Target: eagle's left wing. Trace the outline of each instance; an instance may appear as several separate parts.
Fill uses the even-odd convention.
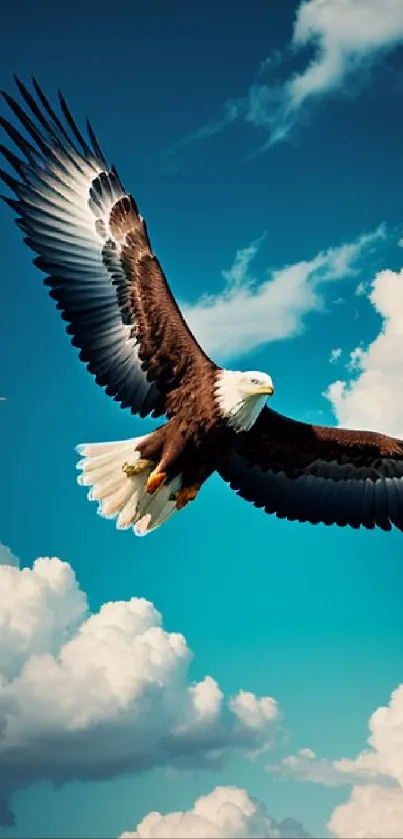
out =
[[[390,529],[393,525],[403,531],[403,441],[377,433],[311,425],[290,419],[265,407],[252,429],[241,438],[236,452],[220,468],[219,473],[240,496],[268,512],[289,520],[343,526]]]
[[[0,124],[21,155],[0,144],[0,152],[14,170],[16,177],[0,169],[0,177],[17,197],[4,199],[18,214],[18,223],[26,235],[25,242],[38,254],[34,262],[46,275],[45,283],[68,325],[67,331],[82,360],[100,385],[120,404],[143,417],[148,414],[173,416],[185,404],[189,405],[188,417],[194,417],[195,393],[203,388],[211,403],[216,366],[201,348],[183,318],[160,264],[152,250],[145,222],[137,210],[136,202],[123,186],[115,167],[109,167],[88,122],[88,141],[84,138],[60,93],[61,117],[57,114],[34,79],[34,95],[17,79],[22,103],[7,94],[2,93],[20,128],[0,116]]]

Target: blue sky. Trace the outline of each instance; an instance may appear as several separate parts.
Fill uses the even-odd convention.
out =
[[[0,539],[29,570],[37,557],[58,557],[71,566],[94,614],[106,603],[146,597],[162,615],[165,633],[181,632],[194,656],[185,675],[171,663],[165,672],[175,704],[185,702],[190,684],[213,676],[224,695],[222,731],[205,722],[184,772],[176,740],[170,760],[160,758],[171,693],[138,719],[142,730],[151,725],[160,738],[137,768],[108,758],[115,730],[108,717],[100,729],[90,728],[85,748],[95,753],[82,770],[76,736],[51,731],[61,755],[55,760],[40,714],[56,689],[44,671],[32,704],[17,667],[8,677],[19,735],[10,792],[16,825],[0,829],[5,839],[51,836],[110,837],[135,828],[150,811],[186,811],[218,785],[244,788],[277,822],[292,816],[312,835],[323,835],[331,817],[334,835],[366,835],[370,818],[373,831],[392,812],[388,836],[398,835],[403,819],[399,692],[389,699],[403,678],[402,538],[400,533],[355,532],[276,521],[251,508],[213,478],[193,505],[147,539],[138,540],[98,517],[75,481],[75,445],[86,440],[112,440],[142,434],[153,422],[134,419],[105,396],[80,364],[7,206],[0,207],[3,248],[0,393],[0,426],[3,443]],[[137,3],[122,1],[116,14],[105,4],[29,4],[22,0],[3,13],[0,52],[1,84],[10,92],[14,71],[27,82],[33,72],[51,98],[60,86],[78,120],[90,116],[102,146],[145,215],[153,246],[197,335],[218,361],[234,368],[265,369],[275,380],[277,409],[309,421],[371,427],[403,436],[401,312],[402,298],[402,180],[403,6],[396,0],[383,0],[383,15],[373,0],[309,0],[239,4]],[[14,627],[14,635],[3,632],[4,656],[33,662],[35,654],[57,654],[68,637],[76,638],[80,599],[70,570],[44,564],[24,578],[16,566],[0,591],[0,625]],[[252,693],[257,722],[240,733],[241,718],[227,704],[241,689]],[[390,702],[382,735],[376,716],[369,761],[359,756],[367,745],[369,716]],[[75,703],[87,707],[90,681],[75,682]],[[223,742],[220,764],[214,765],[205,742]],[[135,718],[124,717],[128,738],[141,739]],[[17,767],[20,760],[33,767],[26,788]],[[261,697],[274,697],[277,713],[266,715]],[[63,707],[68,695],[54,693],[56,706]],[[25,633],[24,654],[12,646]],[[273,744],[251,760],[248,751]],[[100,759],[95,757],[99,737],[105,746]]]

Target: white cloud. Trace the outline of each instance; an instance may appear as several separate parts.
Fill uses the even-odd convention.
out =
[[[369,297],[370,302],[382,320],[379,334],[366,350],[361,347],[355,349],[351,355],[350,359],[359,375],[349,381],[339,380],[332,383],[324,394],[329,400],[339,424],[343,426],[379,430],[403,438],[403,402],[399,385],[402,377],[403,361],[403,324],[401,314],[403,307],[403,271],[397,272],[387,270],[378,273],[373,283]]]
[[[332,349],[329,357],[329,361],[330,363],[334,363],[338,362],[342,354],[342,349],[340,348],[336,348]]]
[[[59,783],[71,780],[99,779],[159,767],[190,769],[219,766],[236,748],[246,754],[269,746],[279,712],[275,700],[241,692],[227,700],[211,675],[196,684],[189,683],[188,672],[191,654],[183,635],[163,629],[161,616],[152,604],[141,598],[105,603],[96,614],[89,614],[87,600],[79,588],[72,568],[58,559],[40,558],[30,570],[0,564],[0,772],[2,779],[0,823],[12,823],[8,803],[13,791],[44,779]]]
[[[292,41],[293,48],[300,49],[314,46],[315,56],[305,69],[290,79],[285,88],[286,104],[284,108],[284,122],[282,128],[285,132],[288,128],[287,119],[292,122],[293,116],[309,98],[320,97],[340,87],[345,79],[364,65],[368,65],[403,41],[403,6],[400,0],[382,0],[381,15],[379,0],[310,0],[300,4],[297,12]]]
[[[226,283],[224,290],[216,295],[204,296],[194,304],[182,303],[182,310],[195,335],[208,352],[223,359],[249,352],[269,342],[295,336],[303,330],[308,313],[324,309],[324,289],[332,281],[356,275],[359,269],[359,260],[371,250],[376,242],[386,238],[385,228],[382,224],[375,231],[361,236],[354,241],[321,252],[310,260],[306,260],[266,273],[266,279],[258,284],[251,274],[250,264],[264,238],[262,237],[237,253],[232,268],[223,273]]]
[[[120,839],[286,839],[291,836],[295,839],[309,839],[309,835],[303,829],[300,824],[293,819],[286,819],[281,823],[277,823],[269,816],[265,805],[249,796],[244,789],[228,786],[226,787],[217,787],[209,794],[198,799],[190,810],[182,812],[174,812],[163,815],[158,812],[152,812],[146,815],[135,831],[122,833]]]
[[[280,765],[282,771],[301,780],[314,782],[327,786],[346,784],[353,786],[349,800],[334,809],[327,827],[338,837],[355,839],[359,837],[381,837],[385,839],[396,839],[403,835],[403,683],[391,695],[388,706],[376,708],[369,721],[368,747],[362,751],[354,758],[344,758],[337,760],[320,759],[309,749],[301,750],[298,754],[285,757]]]

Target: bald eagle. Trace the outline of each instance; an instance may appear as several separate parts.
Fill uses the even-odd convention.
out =
[[[80,445],[79,483],[89,488],[89,499],[99,502],[101,515],[116,519],[118,529],[132,528],[137,535],[148,534],[197,497],[200,488],[215,471],[243,498],[279,518],[344,526],[403,530],[403,441],[375,433],[316,426],[289,419],[266,406],[274,391],[271,377],[261,372],[235,372],[218,367],[204,352],[186,324],[150,243],[146,226],[133,197],[124,188],[115,167],[108,165],[89,122],[85,140],[60,93],[61,113],[57,114],[34,79],[32,93],[16,78],[21,100],[2,94],[20,127],[0,117],[1,125],[19,153],[1,145],[1,151],[17,176],[1,171],[1,178],[17,197],[4,199],[16,213],[27,243],[37,254],[34,262],[46,275],[45,282],[65,321],[74,346],[99,385],[124,408],[142,417],[166,415],[167,421],[150,434],[124,441]]]

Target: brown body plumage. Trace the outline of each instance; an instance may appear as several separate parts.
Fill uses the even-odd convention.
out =
[[[181,474],[183,488],[200,487],[215,470],[236,450],[238,441],[237,435],[221,418],[206,418],[204,422],[186,422],[186,416],[178,415],[160,427],[137,447],[142,458],[148,459],[156,463],[158,472],[164,472],[169,479]]]
[[[149,241],[146,226],[133,199],[124,188],[114,167],[108,167],[90,124],[86,142],[61,96],[62,119],[57,115],[34,80],[35,97],[17,80],[23,104],[4,93],[4,98],[31,140],[3,117],[0,122],[23,158],[2,145],[1,151],[16,174],[0,173],[17,198],[4,198],[17,214],[26,242],[38,255],[34,262],[46,275],[46,284],[68,324],[67,330],[83,361],[109,395],[136,414],[168,417],[166,423],[147,436],[123,442],[81,445],[80,482],[90,487],[90,498],[100,501],[102,515],[117,518],[117,527],[130,527],[144,535],[195,498],[202,483],[216,470],[243,497],[276,516],[316,523],[403,529],[403,442],[381,434],[313,426],[282,417],[264,404],[273,391],[270,377],[261,373],[239,373],[222,369],[211,361],[188,329]]]

